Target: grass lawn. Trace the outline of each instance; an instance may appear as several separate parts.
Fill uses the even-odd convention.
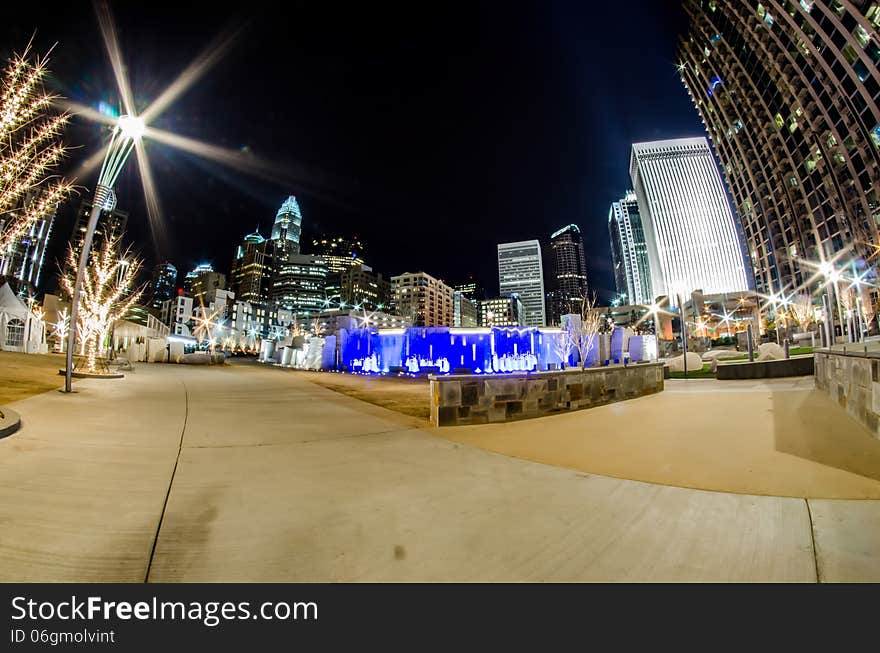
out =
[[[370,376],[337,373],[302,371],[297,369],[294,373],[316,384],[343,394],[408,415],[428,420],[430,416],[429,382],[426,377]]]
[[[704,364],[699,371],[688,370],[687,378],[716,378],[716,374],[712,372],[709,364]],[[813,347],[791,347],[789,351],[790,356],[813,354]],[[748,354],[745,353],[739,356],[728,358],[719,359],[720,362],[740,361],[748,359]],[[683,372],[670,372],[670,378],[675,379],[682,379],[686,377]],[[757,357],[757,349],[756,351],[756,359]]]
[[[688,370],[686,378],[684,372],[680,372],[670,371],[670,378],[674,379],[695,378],[716,378],[715,374],[711,369],[710,364],[704,364],[700,370]]]
[[[51,390],[63,387],[63,378],[58,374],[58,370],[65,368],[65,357],[61,354],[25,354],[16,352],[0,351],[0,404],[6,404]]]

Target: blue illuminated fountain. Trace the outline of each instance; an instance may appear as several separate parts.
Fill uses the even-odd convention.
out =
[[[543,370],[562,367],[563,362],[556,346],[563,332],[558,329],[517,328],[513,327],[488,328],[410,327],[405,329],[376,330],[363,328],[345,331],[341,336],[341,360],[347,371],[376,374],[403,372],[414,374],[434,373],[497,374]]]

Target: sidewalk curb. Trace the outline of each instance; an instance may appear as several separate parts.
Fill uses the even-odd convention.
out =
[[[21,423],[20,415],[12,409],[0,406],[0,439],[2,439],[12,435],[20,429]]]

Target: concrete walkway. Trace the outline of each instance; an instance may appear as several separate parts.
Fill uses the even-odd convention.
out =
[[[12,404],[23,417],[23,430],[0,443],[0,580],[143,581],[584,581],[589,580],[702,581],[816,581],[829,581],[880,580],[880,501],[822,501],[706,492],[603,477],[511,458],[432,436],[414,420],[333,392],[272,369],[250,366],[219,368],[143,365],[121,381],[82,380],[74,397],[51,392]]]
[[[441,428],[435,432],[442,437],[510,456],[596,474],[704,490],[815,499],[880,499],[880,442],[813,384],[812,377],[758,381],[670,380],[662,393],[589,409],[513,423]]]

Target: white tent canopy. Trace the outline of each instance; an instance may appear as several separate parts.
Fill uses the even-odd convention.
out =
[[[0,286],[0,350],[13,351],[28,353],[46,353],[46,330],[45,323],[32,313],[25,302],[15,295],[8,282]]]

